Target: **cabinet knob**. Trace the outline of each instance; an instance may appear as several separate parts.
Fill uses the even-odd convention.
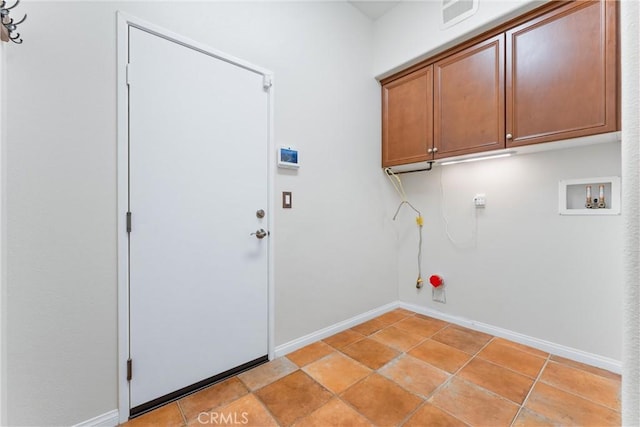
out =
[[[434,152],[434,149],[430,148],[427,150],[427,154],[428,153],[430,154]]]
[[[510,134],[506,134],[506,139],[511,140],[513,139],[513,135],[509,133]]]
[[[433,153],[437,153],[438,152],[438,148],[434,147],[433,149]]]

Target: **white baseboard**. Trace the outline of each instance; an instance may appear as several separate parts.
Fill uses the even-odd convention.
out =
[[[458,325],[506,339],[544,351],[548,353],[607,370],[616,373],[621,374],[622,370],[622,365],[621,361],[590,353],[544,340],[532,337],[509,330],[441,312],[428,308],[402,302],[398,302],[399,307]]]
[[[119,422],[119,414],[117,409],[108,412],[85,421],[78,423],[72,427],[111,427],[118,426]]]
[[[393,302],[348,319],[299,338],[278,346],[275,349],[275,358],[280,357],[292,352],[314,342],[318,341],[345,330],[399,307],[400,302]]]
[[[618,374],[622,373],[622,365],[620,361],[533,337],[509,330],[483,323],[437,311],[432,309],[398,301],[377,308],[283,344],[275,348],[275,357],[280,357],[285,355],[305,346],[340,332],[399,307],[458,325],[506,339],[544,351],[548,353],[607,370]]]

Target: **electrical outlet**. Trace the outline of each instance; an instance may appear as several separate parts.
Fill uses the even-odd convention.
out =
[[[486,195],[484,194],[476,194],[473,200],[474,202],[474,206],[477,208],[484,208],[486,205]]]

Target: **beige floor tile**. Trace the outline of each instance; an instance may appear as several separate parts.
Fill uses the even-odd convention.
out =
[[[403,389],[394,383],[376,374],[374,374],[361,381],[344,392],[341,397],[377,426],[394,426],[399,424],[403,420],[422,403],[422,399]]]
[[[310,364],[302,369],[315,380],[328,389],[336,393],[340,393],[358,381],[370,374],[372,371],[368,368],[350,358],[338,353],[334,353],[324,358]]]
[[[493,341],[499,344],[507,346],[539,357],[546,358],[550,355],[543,351],[521,344],[508,340],[501,338],[496,337]]]
[[[411,316],[413,314],[408,314],[403,310],[394,310],[377,317],[376,319],[381,321],[385,323],[386,325],[390,325],[395,323],[403,319]]]
[[[432,339],[470,354],[475,354],[491,340],[493,336],[454,325],[452,325],[432,336]]]
[[[249,394],[227,405],[208,412],[202,412],[194,419],[189,424],[189,426],[212,426],[219,427],[223,426],[228,427],[235,426],[258,427],[278,427],[278,423],[266,409],[262,403],[253,394]]]
[[[549,362],[545,368],[539,380],[560,389],[580,396],[597,403],[618,411],[620,410],[620,381],[611,379],[593,374],[589,372],[566,365],[553,362]]]
[[[534,383],[534,379],[527,377],[523,375],[475,357],[471,362],[464,367],[457,375],[457,377],[464,379],[482,387],[507,399],[521,405]]]
[[[256,396],[261,400],[281,425],[286,426],[290,425],[299,419],[308,415],[330,400],[333,395],[302,371],[297,371],[255,392]]]
[[[512,426],[513,427],[550,427],[555,425],[552,421],[542,416],[527,409],[522,409],[516,418]]]
[[[377,319],[373,319],[366,322],[360,324],[351,328],[354,331],[366,336],[370,335],[387,326],[387,323],[381,320]]]
[[[178,403],[182,410],[186,418],[187,422],[197,417],[199,413],[209,410],[228,403],[235,400],[248,393],[247,389],[237,377],[233,377],[218,384],[215,384],[195,393],[180,399]]]
[[[383,329],[370,336],[370,338],[388,346],[404,352],[415,346],[425,339],[424,337],[398,328],[394,326],[390,326]]]
[[[327,403],[308,416],[301,419],[295,423],[295,427],[374,427],[367,419],[338,398],[334,398]]]
[[[285,357],[280,357],[243,373],[238,375],[238,378],[251,390],[256,390],[269,384],[297,370],[299,368],[295,364]]]
[[[446,413],[440,409],[428,403],[426,403],[413,414],[409,420],[402,427],[463,427],[467,425],[465,423],[449,414]]]
[[[591,426],[595,427],[614,426],[619,426],[621,421],[619,413],[610,409],[538,381],[535,386],[525,405],[526,408],[550,420],[555,424],[566,426],[580,426],[584,427]]]
[[[394,326],[398,328],[422,337],[429,337],[448,326],[448,323],[435,319],[424,316],[417,315],[397,322]]]
[[[409,351],[408,354],[450,373],[454,373],[466,363],[472,356],[466,353],[444,344],[432,340],[428,340]]]
[[[516,347],[507,345],[502,341],[498,341],[494,340],[487,345],[477,356],[483,359],[504,367],[518,372],[522,374],[535,379],[544,365],[546,358],[540,357],[528,352],[526,352]]]
[[[621,379],[621,375],[599,368],[588,365],[558,356],[552,354],[551,359],[552,361],[566,365],[589,372],[593,374],[601,376],[607,378],[620,381]]]
[[[340,349],[349,345],[355,342],[362,340],[365,336],[361,334],[350,329],[349,329],[342,332],[329,337],[323,340],[326,343],[337,349]]]
[[[174,402],[161,407],[127,422],[121,425],[124,427],[173,427],[184,426],[185,424],[183,417],[177,404]]]
[[[398,351],[380,343],[369,339],[364,339],[342,349],[342,352],[357,361],[372,369],[378,369],[400,354]]]
[[[444,410],[459,419],[473,426],[509,426],[518,412],[519,406],[505,399],[501,398],[465,381],[455,378],[440,389],[429,399],[430,403]]]
[[[302,348],[287,355],[286,357],[301,367],[321,358],[335,351],[334,348],[321,341],[318,341]]]
[[[429,396],[434,390],[448,379],[449,375],[445,372],[408,355],[402,355],[389,363],[380,370],[380,374],[395,382],[404,388],[414,393],[423,397]]]

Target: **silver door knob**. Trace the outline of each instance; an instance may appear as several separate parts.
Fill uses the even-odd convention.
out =
[[[432,154],[434,150],[431,148],[430,148],[426,151],[430,154],[431,152]]]
[[[251,235],[255,235],[257,239],[262,239],[268,235],[268,232],[263,229],[260,229],[255,232],[250,234]]]
[[[438,152],[438,148],[436,147],[433,148],[433,153],[437,153]]]
[[[506,139],[511,140],[513,139],[513,135],[509,133],[510,134],[506,134]]]

